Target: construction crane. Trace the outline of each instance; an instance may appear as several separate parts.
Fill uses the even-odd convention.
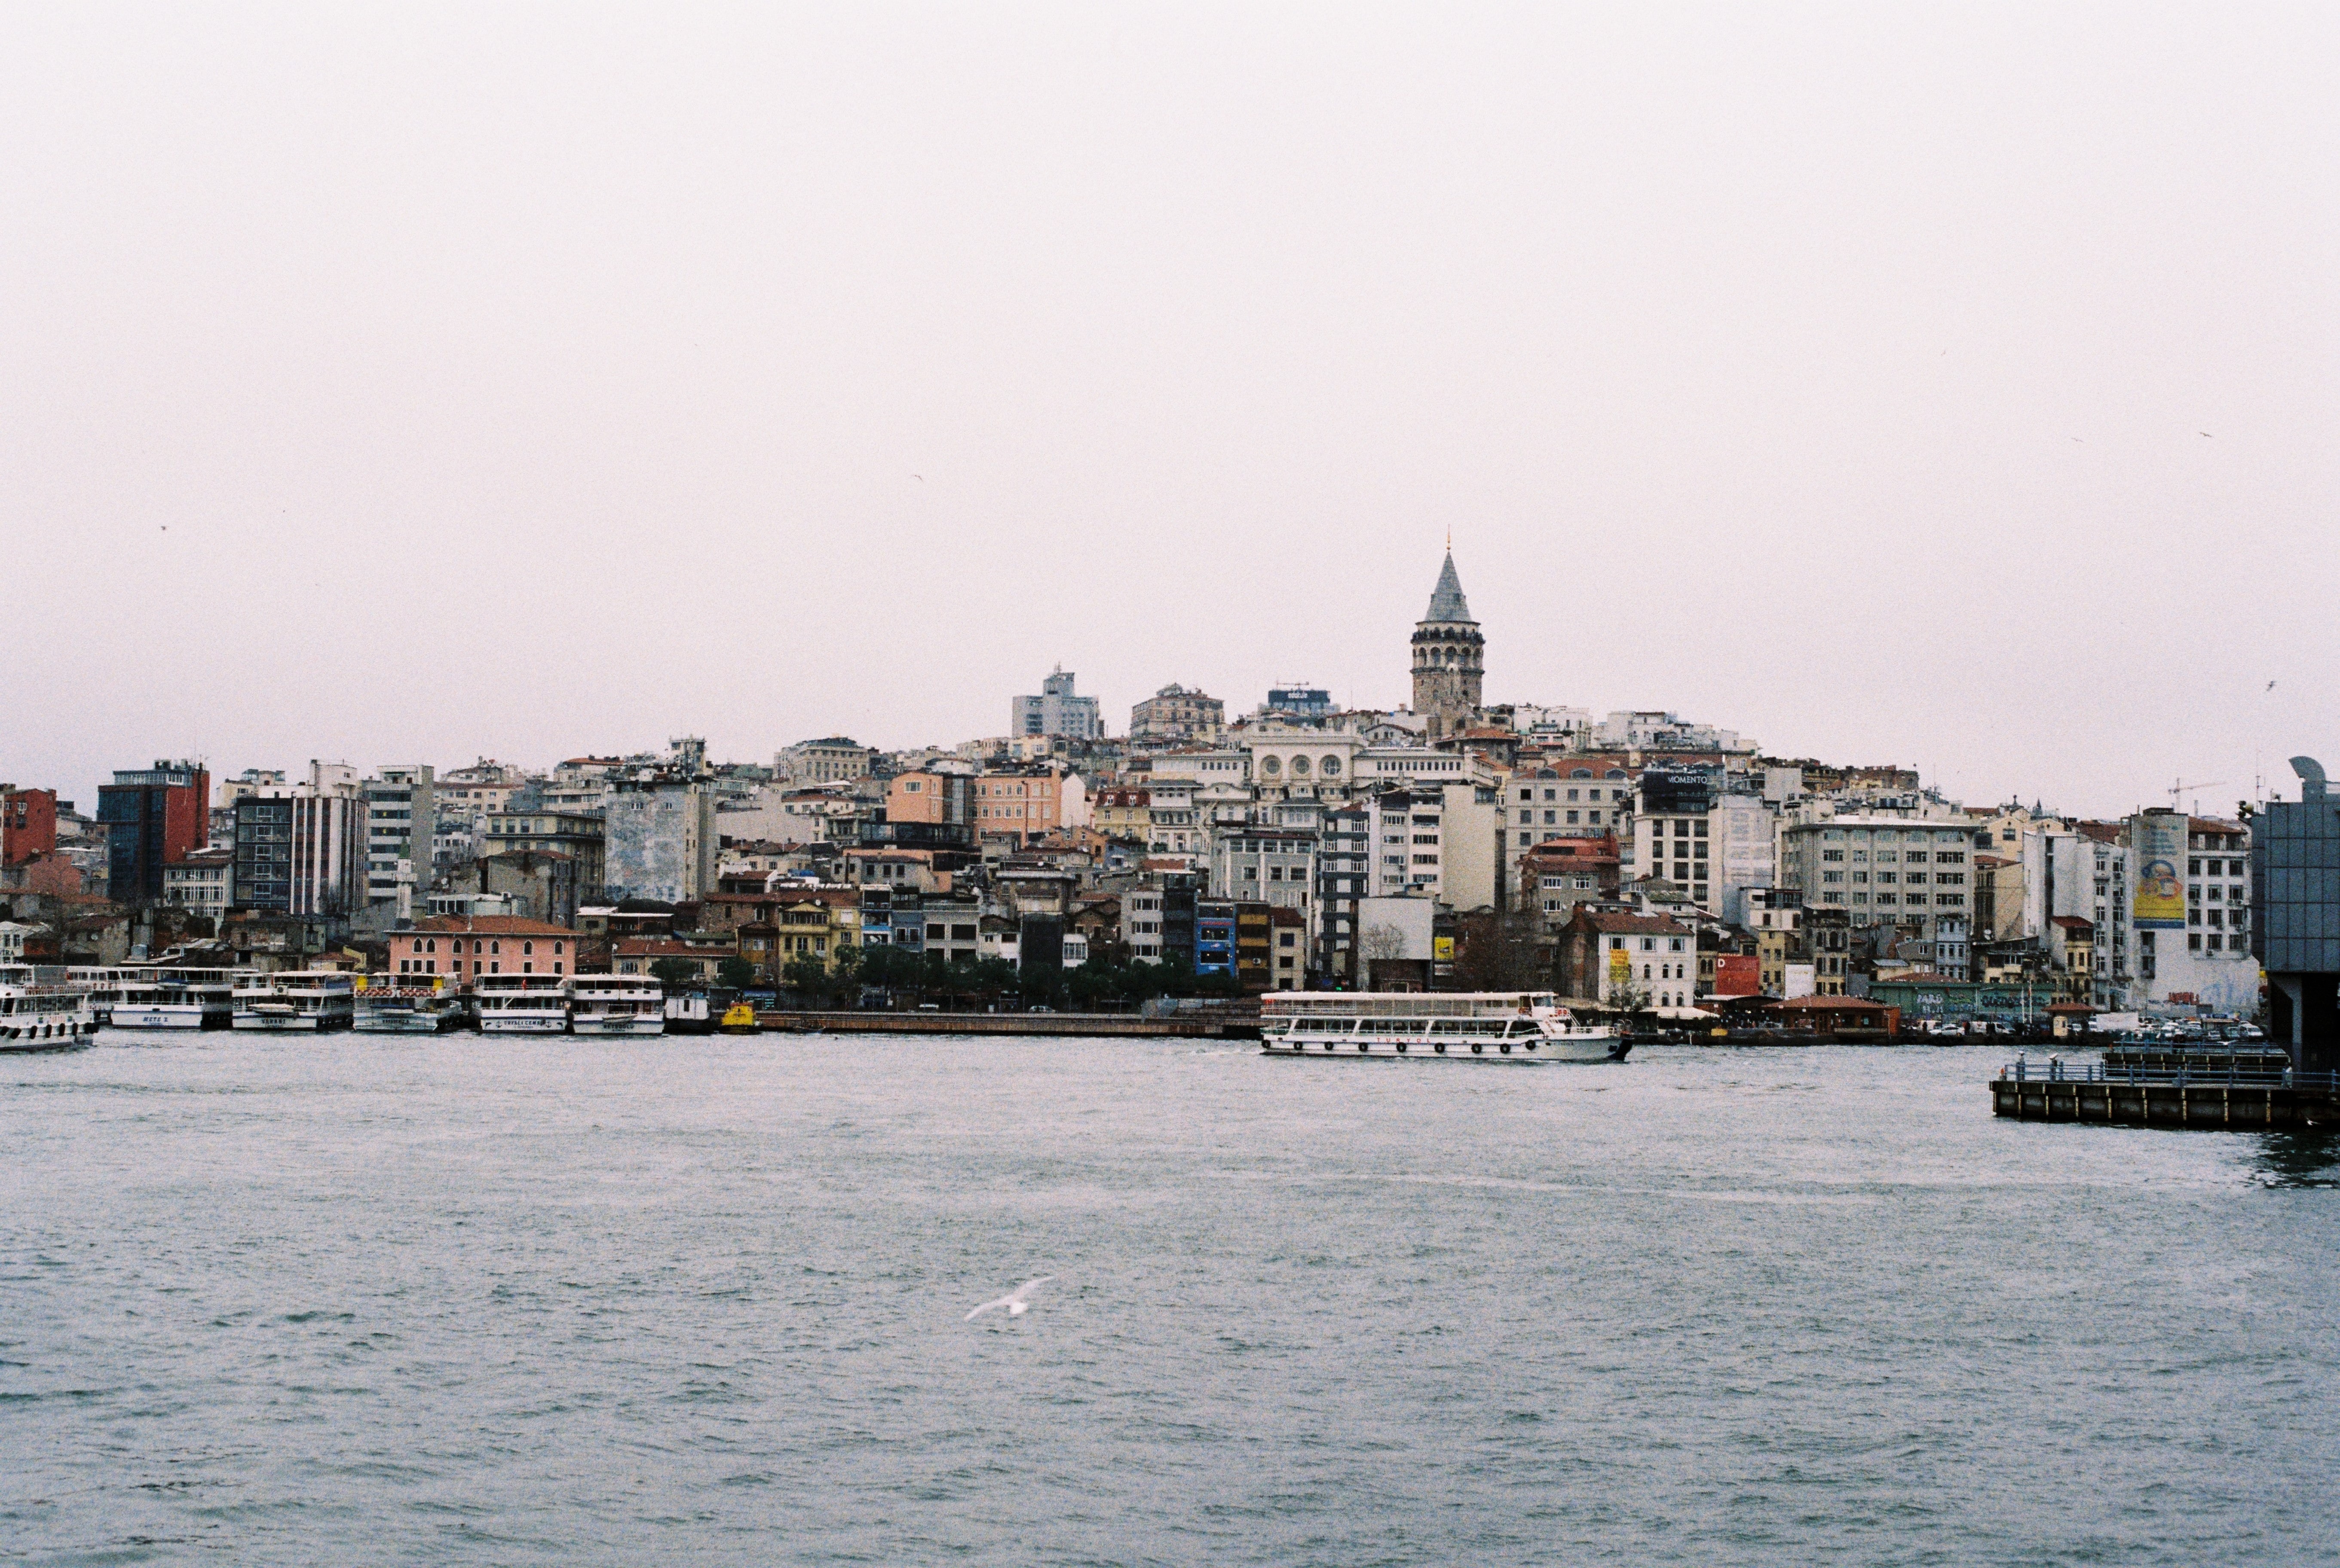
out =
[[[2198,790],[2219,786],[2230,781],[2200,781],[2184,782],[2173,782],[2168,791],[2171,801],[2171,810],[2176,810],[2182,791]]]

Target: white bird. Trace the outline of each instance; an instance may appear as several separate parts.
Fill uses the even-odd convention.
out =
[[[1041,1276],[1027,1281],[1005,1296],[977,1307],[966,1315],[967,1321],[996,1308],[1005,1307],[1011,1317],[1019,1317],[1029,1310],[1030,1303],[1025,1298],[1038,1284],[1054,1279],[1056,1276]]]

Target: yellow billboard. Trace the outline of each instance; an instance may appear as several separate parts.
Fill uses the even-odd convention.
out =
[[[1625,949],[1618,948],[1609,951],[1609,981],[1613,986],[1623,986],[1631,981],[1631,962],[1630,954]]]
[[[2132,818],[2131,838],[2137,866],[2131,923],[2139,930],[2178,930],[2186,927],[2186,908],[2182,867],[2186,853],[2188,819],[2181,814],[2152,812]]]

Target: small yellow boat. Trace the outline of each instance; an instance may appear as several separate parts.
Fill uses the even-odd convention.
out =
[[[719,1027],[724,1033],[754,1033],[758,1027],[754,1008],[743,1001],[735,1003],[723,1013]]]

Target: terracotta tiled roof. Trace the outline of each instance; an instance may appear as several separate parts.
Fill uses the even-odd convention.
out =
[[[1687,935],[1692,933],[1692,928],[1668,916],[1648,915],[1629,912],[1606,912],[1580,909],[1576,918],[1602,934],[1644,934]]]

